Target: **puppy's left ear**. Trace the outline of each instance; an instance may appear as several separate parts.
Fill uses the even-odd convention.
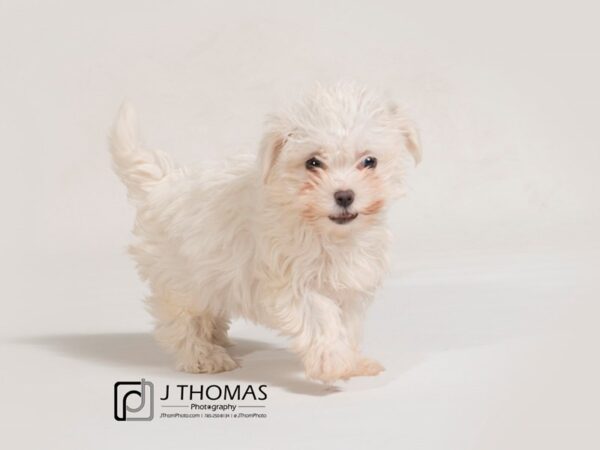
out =
[[[266,129],[261,142],[260,146],[258,159],[262,176],[263,182],[267,183],[271,175],[273,169],[290,135],[284,122],[280,117],[273,116],[268,119]]]
[[[393,121],[395,125],[400,131],[404,139],[404,143],[406,148],[414,159],[416,166],[422,161],[422,149],[420,141],[419,133],[413,121],[404,115],[404,114],[397,105],[392,104],[390,107],[390,112],[392,115]]]

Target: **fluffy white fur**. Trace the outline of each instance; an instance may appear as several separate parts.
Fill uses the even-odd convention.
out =
[[[417,133],[410,121],[393,105],[355,85],[340,84],[329,88],[318,87],[292,108],[269,119],[258,157],[243,157],[197,169],[178,167],[167,154],[142,148],[133,109],[126,103],[121,109],[111,136],[111,151],[116,172],[128,188],[128,194],[137,209],[134,233],[137,239],[130,249],[142,278],[150,284],[149,308],[156,319],[156,340],[176,356],[177,368],[189,372],[220,372],[234,369],[238,365],[227,353],[229,320],[241,316],[290,336],[293,350],[301,356],[308,378],[329,382],[361,375],[377,375],[383,368],[379,363],[362,355],[359,346],[364,313],[386,270],[388,235],[383,219],[388,203],[402,193],[404,167],[413,159],[418,162],[421,156]],[[346,210],[335,203],[334,192],[352,189],[355,200]],[[377,167],[364,167],[366,157],[377,158]],[[305,167],[309,159],[317,158],[321,167]]]

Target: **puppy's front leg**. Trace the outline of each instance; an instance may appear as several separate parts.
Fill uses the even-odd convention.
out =
[[[288,301],[280,301],[277,313],[280,331],[293,338],[293,349],[301,355],[304,364],[307,377],[328,383],[343,379],[347,379],[355,375],[362,359],[351,339],[343,319],[342,310],[334,300],[316,292],[310,292],[301,298],[289,296]]]

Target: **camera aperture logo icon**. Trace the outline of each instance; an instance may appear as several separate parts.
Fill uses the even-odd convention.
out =
[[[114,388],[114,418],[118,421],[151,421],[154,416],[154,384],[142,378],[140,381],[120,381],[115,383]]]

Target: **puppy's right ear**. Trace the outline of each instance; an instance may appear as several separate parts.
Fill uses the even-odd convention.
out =
[[[261,142],[259,153],[259,166],[262,173],[262,178],[264,183],[268,182],[274,167],[290,135],[282,120],[278,117],[271,117],[267,124],[267,128]]]
[[[396,104],[389,105],[389,110],[392,115],[392,119],[396,128],[400,131],[404,139],[404,145],[415,161],[415,165],[417,165],[421,162],[422,156],[422,150],[418,131],[412,120],[406,117]]]

